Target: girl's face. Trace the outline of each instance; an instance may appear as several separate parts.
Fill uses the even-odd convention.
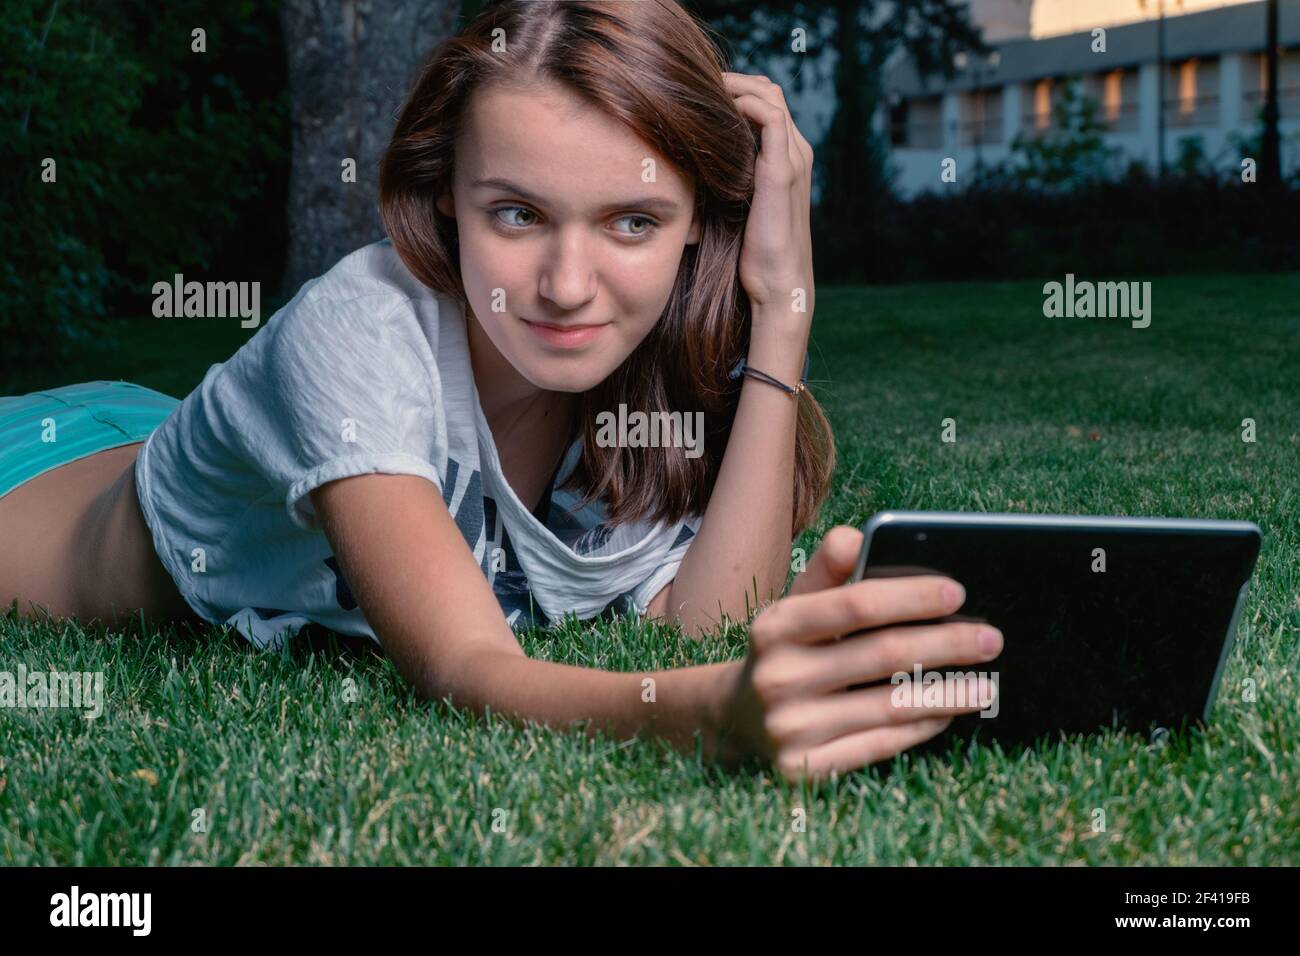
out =
[[[584,392],[608,377],[649,333],[669,300],[685,246],[698,241],[700,229],[694,220],[693,186],[654,149],[625,127],[556,84],[523,91],[489,85],[472,96],[456,143],[452,189],[437,199],[438,210],[457,221],[462,276],[472,315],[497,351],[523,378],[545,391]]]

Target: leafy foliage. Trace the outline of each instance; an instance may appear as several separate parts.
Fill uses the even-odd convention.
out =
[[[0,189],[0,244],[7,252],[0,266],[0,373],[61,356],[72,342],[104,336],[106,315],[147,313],[152,283],[175,274],[218,269],[268,269],[276,259],[267,253],[281,244],[283,209],[274,205],[287,168],[287,101],[275,6],[243,0],[178,0],[164,4],[135,0],[103,4],[0,0],[0,131],[9,155]],[[192,30],[204,29],[206,52],[193,51]],[[235,245],[236,231],[258,238]]]
[[[1064,83],[1058,100],[1053,108],[1054,127],[1044,135],[1017,134],[1012,143],[1012,162],[1015,176],[1023,186],[1044,191],[1072,191],[1110,179],[1117,161],[1118,151],[1106,144],[1104,137],[1106,127],[1097,117],[1097,101],[1079,91],[1077,81]]]
[[[835,53],[830,83],[836,108],[829,130],[816,148],[815,193],[817,203],[812,224],[818,276],[856,279],[861,277],[858,256],[865,224],[878,220],[887,195],[888,173],[881,138],[870,122],[881,96],[881,77],[886,63],[896,53],[904,50],[920,74],[952,75],[954,55],[962,51],[987,52],[978,30],[970,21],[968,5],[957,0],[839,0],[831,4],[801,0],[767,0],[759,5],[745,0],[686,0],[686,5],[709,22],[730,42],[735,71],[754,73],[780,63],[799,89],[825,51]],[[807,53],[792,50],[792,30],[805,30]]]

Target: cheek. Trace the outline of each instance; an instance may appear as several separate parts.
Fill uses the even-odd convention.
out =
[[[494,306],[504,309],[507,314],[517,312],[516,297],[525,291],[528,277],[533,274],[530,264],[523,260],[517,248],[512,248],[499,237],[487,230],[471,231],[469,235],[462,231],[459,242],[461,273],[467,296],[478,315],[488,317],[500,314],[494,310]]]
[[[661,314],[671,295],[682,260],[682,246],[665,244],[661,248],[641,250],[641,255],[624,257],[607,268],[605,274],[607,284],[611,287],[622,311],[634,316],[648,328]]]

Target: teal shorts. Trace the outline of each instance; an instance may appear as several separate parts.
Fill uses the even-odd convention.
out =
[[[100,451],[145,440],[181,401],[148,388],[122,381],[97,381],[38,391],[19,396],[0,396],[0,496],[48,471]]]

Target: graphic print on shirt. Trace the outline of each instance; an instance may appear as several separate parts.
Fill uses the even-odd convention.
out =
[[[483,500],[485,512],[490,515],[488,527],[493,529],[493,538],[499,537],[505,570],[497,571],[492,579],[492,586],[508,623],[512,628],[527,626],[530,622],[539,627],[547,627],[551,622],[534,600],[526,574],[521,569],[507,531],[503,525],[498,528],[497,523],[498,515],[495,501],[486,496]]]
[[[464,539],[474,555],[493,590],[510,626],[524,625],[530,621],[545,628],[550,622],[534,601],[526,575],[520,566],[506,530],[501,523],[495,500],[482,494],[481,473],[477,470],[470,471],[462,493],[457,495],[461,466],[455,459],[449,458],[443,493],[444,500]],[[335,602],[345,611],[356,610],[358,604],[348,583],[342,573],[336,557],[332,555],[323,561],[335,577]],[[498,548],[504,560],[505,571],[493,571],[493,560]]]
[[[459,462],[449,456],[443,494],[452,516],[490,584],[509,625],[513,627],[525,625],[530,619],[544,628],[549,622],[534,601],[526,575],[520,566],[500,516],[495,500],[482,494],[481,472],[476,469],[470,471],[462,492],[457,494],[462,470]],[[499,547],[504,562],[505,571],[494,571],[494,555]]]
[[[449,458],[446,478],[443,484],[443,498],[462,535],[491,586],[509,626],[518,629],[532,625],[544,628],[553,623],[534,599],[526,574],[521,567],[495,500],[482,494],[481,473],[477,470],[470,471],[462,493],[457,496],[461,467],[455,459]],[[345,611],[356,610],[358,604],[348,583],[342,574],[335,556],[331,556],[323,561],[334,575],[336,603]],[[576,553],[585,554],[602,547],[613,530],[601,522],[583,532],[571,546]],[[607,619],[616,614],[637,614],[632,592],[628,590],[610,601],[597,617]],[[687,543],[695,534],[688,526],[682,525],[673,544],[673,550]],[[549,519],[555,512],[547,507],[551,502],[548,494],[539,508]],[[504,570],[494,570],[494,557],[499,553],[503,560]]]
[[[335,556],[331,556],[323,561],[335,576],[335,593],[336,601],[343,610],[350,611],[355,610],[358,606],[352,591],[346,580],[343,576]]]

